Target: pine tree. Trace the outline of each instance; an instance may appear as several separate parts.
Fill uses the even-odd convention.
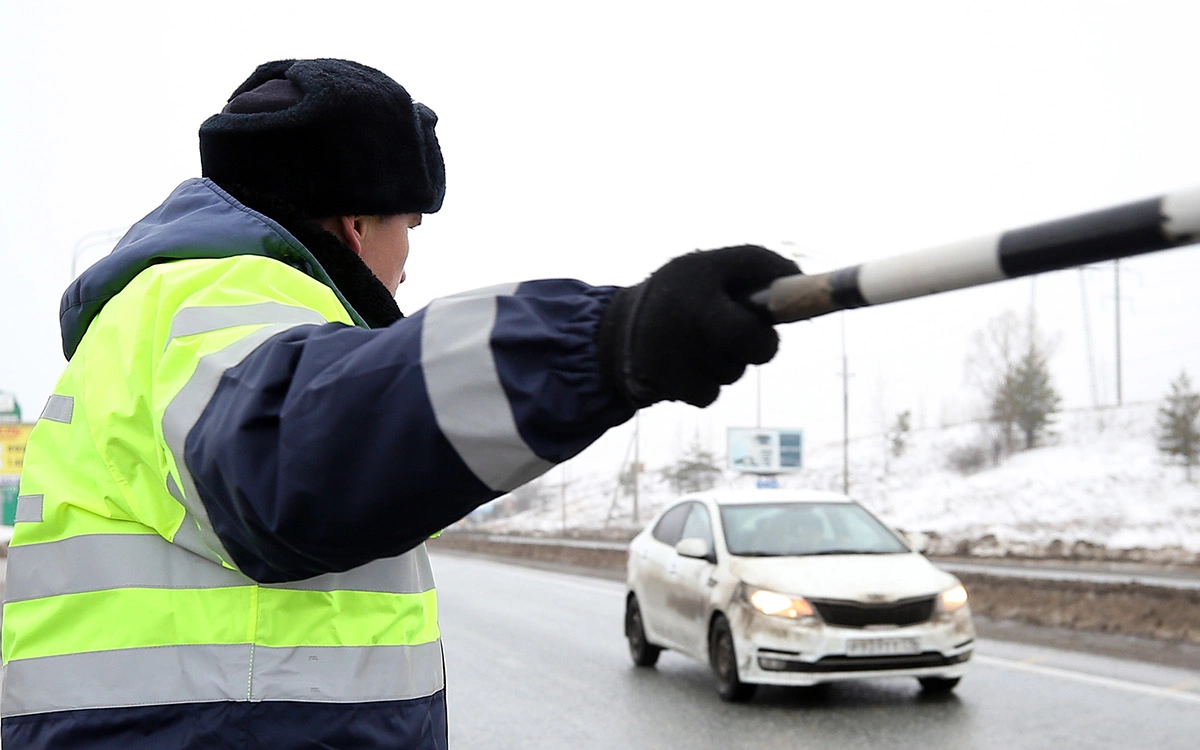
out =
[[[1158,424],[1159,430],[1157,443],[1159,450],[1171,457],[1178,457],[1185,467],[1185,474],[1188,482],[1192,482],[1192,467],[1200,463],[1200,394],[1195,393],[1185,370],[1177,379],[1171,383],[1171,390],[1164,400],[1158,411]]]
[[[1024,355],[1004,376],[992,404],[993,420],[1004,425],[1012,425],[1019,428],[1024,437],[1024,448],[1029,449],[1038,445],[1047,433],[1053,416],[1059,409],[1061,398],[1052,385],[1047,360],[1037,343],[1031,340]]]
[[[662,475],[669,483],[672,489],[678,493],[696,492],[711,489],[722,475],[722,471],[716,464],[716,459],[712,452],[705,449],[697,443],[693,443],[684,457],[673,466],[662,470]]]

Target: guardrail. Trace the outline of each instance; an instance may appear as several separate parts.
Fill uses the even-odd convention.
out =
[[[959,577],[970,592],[973,613],[994,620],[1011,620],[1031,624],[1200,644],[1200,588],[1188,582],[1182,585],[1150,584],[1118,577],[1055,578],[1042,568],[1035,574],[1025,571],[981,572],[980,565],[930,559]],[[625,568],[627,543],[619,542],[510,536],[448,531],[429,543],[430,549],[461,550],[481,554],[537,561],[546,564],[591,568],[612,576]]]

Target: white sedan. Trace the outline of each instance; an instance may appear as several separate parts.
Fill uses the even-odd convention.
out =
[[[711,664],[720,696],[730,701],[749,700],[758,684],[800,686],[840,680],[905,676],[917,678],[926,692],[950,692],[967,669],[975,638],[966,592],[958,579],[934,566],[904,538],[850,498],[836,493],[779,489],[736,492],[712,491],[687,495],[658,514],[629,544],[625,630],[634,663],[651,668],[665,648]]]

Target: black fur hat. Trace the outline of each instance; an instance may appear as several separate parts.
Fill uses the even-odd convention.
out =
[[[441,207],[445,188],[444,164],[434,129],[437,119],[433,110],[413,101],[405,89],[379,70],[350,61],[331,59],[273,61],[262,65],[233,93],[224,109],[204,122],[199,130],[202,174],[221,185],[236,185],[271,194],[313,217],[436,212]]]

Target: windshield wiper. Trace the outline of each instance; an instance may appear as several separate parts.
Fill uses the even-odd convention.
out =
[[[900,554],[896,551],[871,550],[853,549],[834,549],[830,550],[824,550],[817,552],[807,553],[812,556],[843,555],[871,555],[894,554]]]

